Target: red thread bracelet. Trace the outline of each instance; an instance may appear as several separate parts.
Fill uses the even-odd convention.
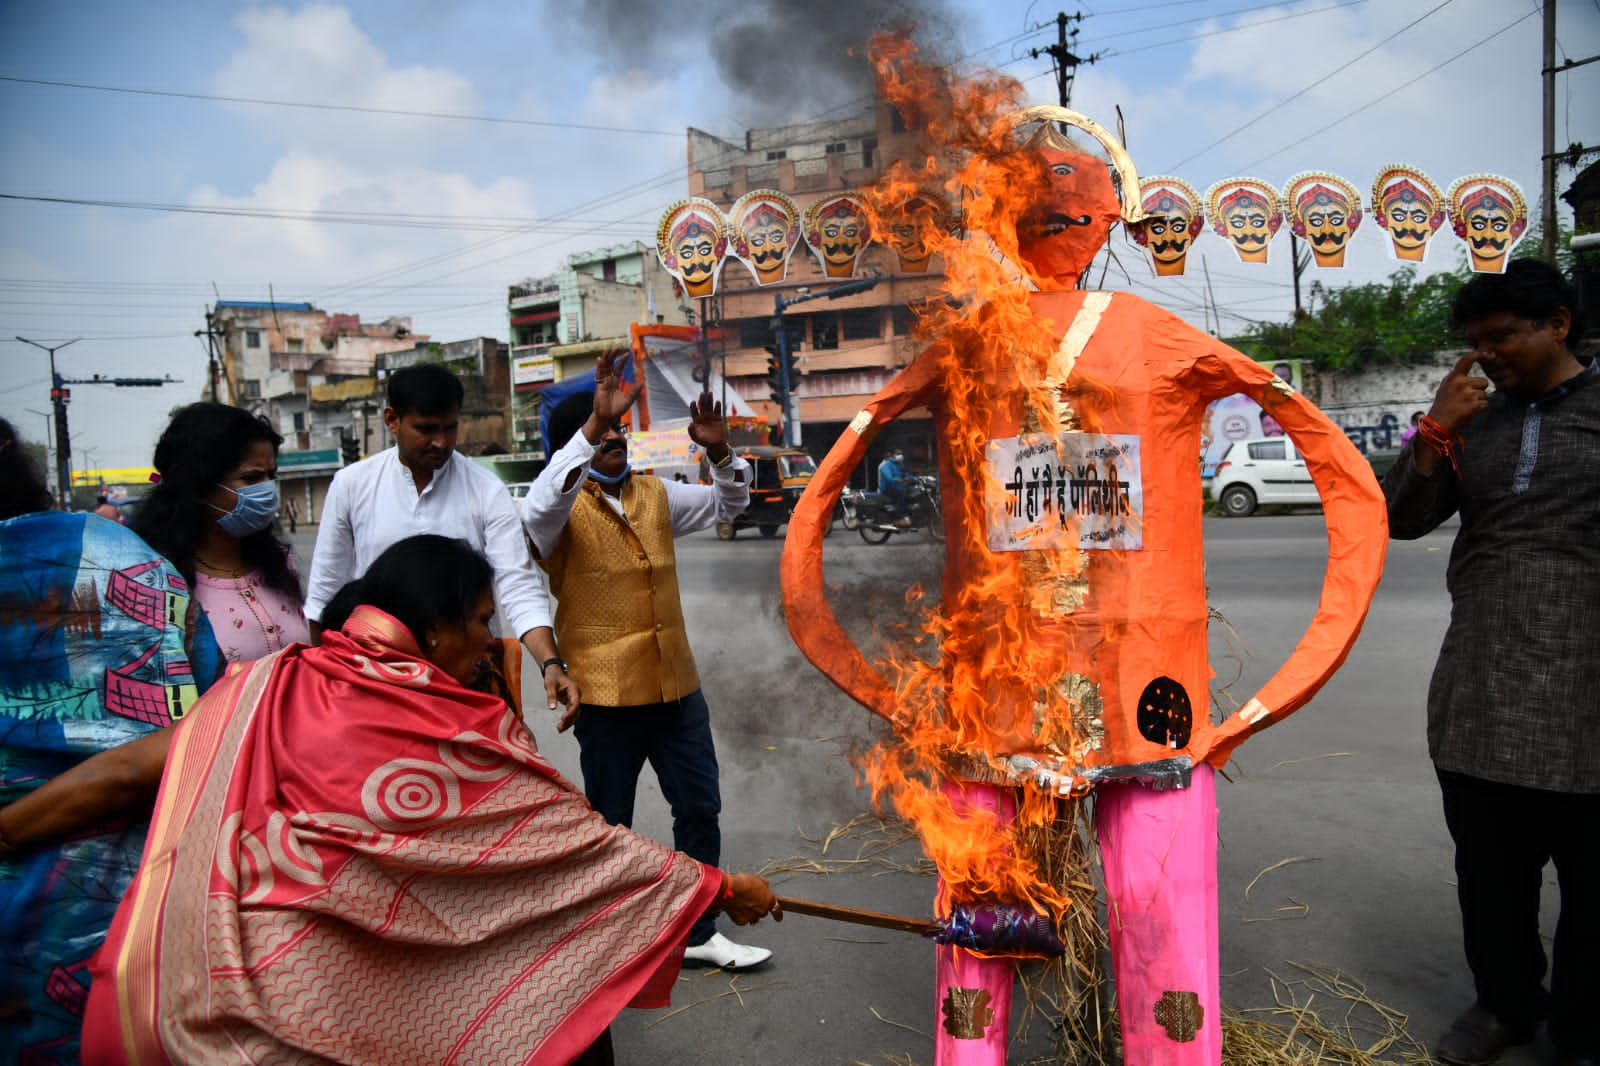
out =
[[[731,901],[734,897],[734,891],[731,878],[726,872],[721,872],[722,886],[718,896],[718,901],[724,903]]]
[[[1440,456],[1449,460],[1452,467],[1459,476],[1460,470],[1456,455],[1457,450],[1464,445],[1459,433],[1447,431],[1440,423],[1428,416],[1423,416],[1418,423],[1417,438]]]

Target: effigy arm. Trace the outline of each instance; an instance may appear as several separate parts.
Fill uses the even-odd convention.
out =
[[[1211,399],[1239,391],[1252,397],[1281,424],[1305,462],[1323,503],[1329,550],[1319,603],[1309,626],[1287,660],[1251,700],[1219,726],[1205,760],[1215,767],[1225,765],[1234,748],[1254,733],[1288,716],[1309,701],[1341,665],[1356,641],[1382,573],[1388,538],[1385,500],[1370,465],[1336,424],[1265,366],[1213,341],[1213,349],[1196,361],[1192,373],[1199,391]]]
[[[805,657],[849,696],[886,719],[894,712],[894,691],[842,629],[824,594],[822,543],[843,488],[879,430],[909,409],[928,403],[934,389],[935,357],[929,350],[906,367],[854,417],[816,471],[790,517],[780,569],[783,604],[791,635]]]

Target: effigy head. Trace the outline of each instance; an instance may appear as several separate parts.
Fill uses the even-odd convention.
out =
[[[1028,202],[1019,206],[1015,220],[1018,254],[1041,289],[1071,288],[1107,240],[1112,225],[1120,220],[1132,223],[1143,218],[1137,174],[1126,151],[1105,129],[1084,116],[1063,107],[1045,106],[1024,109],[1010,116],[1014,129],[1034,125],[1021,142],[1023,150],[1035,153],[1045,172],[1029,185]],[[1080,147],[1060,127],[1070,126],[1088,134],[1101,144],[1110,162]]]

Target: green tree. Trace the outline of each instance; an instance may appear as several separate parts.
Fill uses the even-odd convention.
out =
[[[1415,268],[1407,267],[1393,272],[1386,281],[1354,285],[1329,286],[1317,281],[1310,286],[1310,310],[1296,323],[1256,323],[1229,343],[1260,360],[1307,359],[1321,370],[1357,370],[1374,365],[1425,361],[1434,353],[1454,344],[1449,320],[1451,303],[1466,278],[1465,271],[1440,272],[1419,279]]]

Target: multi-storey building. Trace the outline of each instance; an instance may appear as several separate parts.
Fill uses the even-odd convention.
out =
[[[342,464],[343,441],[370,439],[374,424],[381,428],[381,391],[375,371],[380,354],[413,348],[429,338],[412,334],[410,317],[391,317],[378,324],[363,323],[357,314],[327,313],[306,302],[218,301],[207,321],[222,358],[216,396],[264,416],[286,440],[279,459],[282,495],[295,498],[304,521],[314,522],[331,476]]]
[[[941,280],[937,274],[903,272],[891,248],[876,242],[864,253],[857,274],[877,273],[882,280],[868,291],[831,300],[819,299],[798,304],[782,316],[790,351],[798,356],[799,379],[795,384],[802,444],[820,459],[860,407],[917,353],[909,334],[914,319],[907,305],[932,294]],[[714,201],[725,215],[740,196],[752,190],[775,189],[790,196],[802,210],[825,195],[870,186],[895,159],[913,158],[917,140],[891,106],[880,102],[866,113],[851,118],[748,131],[741,146],[692,128],[688,135],[689,194]],[[761,286],[742,262],[730,256],[723,264],[717,295],[701,301],[703,313],[722,323],[729,385],[774,424],[781,419],[770,394],[767,345],[774,343],[775,294],[786,299],[822,292],[841,280],[828,277],[803,240],[793,251],[785,280]],[[926,412],[918,411],[888,429],[875,445],[869,465],[884,448],[903,445],[912,466],[930,468],[934,460]]]
[[[560,271],[544,277],[525,280],[510,286],[508,306],[511,339],[512,417],[513,451],[539,451],[538,393],[545,385],[592,368],[594,355],[605,348],[627,344],[630,323],[688,323],[690,306],[673,296],[674,281],[661,266],[652,247],[635,241],[570,255]]]

